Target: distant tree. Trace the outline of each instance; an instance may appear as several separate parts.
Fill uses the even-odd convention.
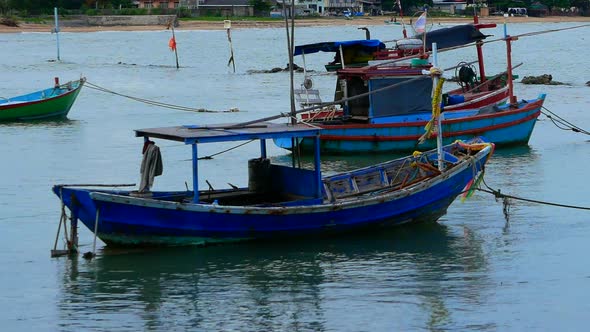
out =
[[[585,12],[589,9],[590,9],[590,0],[572,0],[571,5],[576,7]]]
[[[391,11],[396,10],[396,4],[395,0],[382,0],[381,5],[383,10],[386,11]]]
[[[58,6],[58,7],[68,9],[80,9],[84,3],[84,0],[60,0]]]
[[[89,8],[111,8],[112,6],[112,4],[110,0],[85,0],[85,5]]]
[[[49,13],[55,5],[57,5],[56,1],[44,0],[9,0],[9,4],[10,8],[22,11],[26,11],[31,14],[36,14]]]
[[[132,5],[132,1],[130,0],[111,0],[110,2],[114,8],[120,8],[118,7],[125,8],[130,8]]]
[[[550,8],[569,8],[572,6],[570,0],[545,0],[541,2],[546,5]]]
[[[430,0],[404,0],[400,2],[404,16],[412,16],[416,11],[421,10],[424,6],[432,7],[434,1]],[[395,11],[399,12],[399,9],[397,5],[397,0],[382,0],[382,6],[383,10],[390,11]]]
[[[0,0],[0,14],[2,14],[6,13],[10,9],[9,5],[9,1],[7,0]]]
[[[253,8],[255,12],[267,12],[270,10],[271,6],[267,1],[263,0],[249,0],[249,6],[250,4]]]

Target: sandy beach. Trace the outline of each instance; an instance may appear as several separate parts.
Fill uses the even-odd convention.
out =
[[[295,21],[296,27],[325,26],[336,26],[340,25],[361,26],[383,25],[384,21],[389,18],[385,16],[374,16],[370,17],[356,17],[353,19],[346,19],[342,17],[322,18],[312,18],[298,19]],[[160,25],[140,26],[86,26],[68,27],[65,23],[61,30],[63,32],[84,32],[107,31],[138,31],[161,30],[166,28]],[[551,16],[547,17],[510,17],[506,19],[508,23],[523,23],[544,22],[548,23],[569,22],[573,22],[590,23],[590,17],[574,16]],[[41,32],[50,32],[53,26],[50,24],[42,24],[20,23],[18,27],[11,27],[0,25],[0,33]],[[220,30],[224,29],[222,21],[213,22],[211,21],[180,21],[177,30]],[[232,29],[255,28],[280,28],[284,27],[284,22],[279,20],[275,21],[244,21],[234,20],[232,23]],[[449,18],[431,18],[431,22],[436,23],[463,23],[472,22],[472,17],[451,17]],[[506,18],[499,16],[480,17],[481,23],[503,23]]]

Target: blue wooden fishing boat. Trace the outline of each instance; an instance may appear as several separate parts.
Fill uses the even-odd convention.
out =
[[[192,148],[192,182],[194,190],[168,191],[150,191],[106,190],[86,184],[84,188],[70,185],[55,185],[53,191],[71,212],[71,230],[68,242],[71,251],[77,247],[77,224],[78,220],[109,246],[199,245],[259,239],[329,234],[412,223],[435,221],[446,213],[448,207],[467,185],[480,176],[493,150],[493,144],[477,141],[464,143],[459,141],[436,150],[420,153],[359,169],[323,177],[320,168],[320,141],[321,129],[303,124],[281,124],[266,122],[259,122],[254,125],[234,125],[183,126],[135,130],[136,136],[143,137],[145,141],[166,140],[182,142]],[[248,160],[248,185],[224,190],[199,189],[199,144],[249,140],[260,140],[260,155]],[[273,164],[266,154],[266,142],[277,138],[311,139],[315,147],[313,168],[307,169],[295,162],[291,165]]]
[[[0,121],[18,121],[48,119],[65,118],[73,105],[81,89],[85,82],[85,78],[60,84],[58,78],[55,78],[55,85],[49,88],[24,95],[8,98],[0,97]]]

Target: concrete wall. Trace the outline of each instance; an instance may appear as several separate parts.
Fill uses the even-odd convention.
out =
[[[170,20],[174,20],[174,26],[178,26],[178,21],[175,15],[144,15],[126,16],[120,15],[122,16],[87,16],[87,24],[91,26],[132,26],[155,25],[161,25],[163,26],[168,24]]]

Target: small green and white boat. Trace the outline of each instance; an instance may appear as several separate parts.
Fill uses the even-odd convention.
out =
[[[0,121],[20,121],[44,119],[50,119],[65,118],[70,110],[86,80],[83,77],[78,80],[68,82],[64,84],[60,84],[58,78],[55,78],[55,83],[54,87],[23,95],[10,98],[0,97]]]

